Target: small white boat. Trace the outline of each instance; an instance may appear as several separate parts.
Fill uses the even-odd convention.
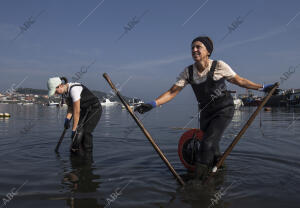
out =
[[[133,111],[134,107],[135,106],[130,105],[129,106]],[[121,108],[124,109],[126,109],[124,105],[122,104]]]
[[[107,98],[101,102],[101,105],[104,106],[110,106],[118,104],[118,102],[116,101],[111,101]]]
[[[50,107],[55,107],[59,106],[59,103],[53,102],[54,101],[50,102],[49,100],[48,105]]]
[[[292,90],[292,91],[288,100],[288,106],[291,107],[300,107],[300,92],[295,92],[295,90]]]
[[[130,102],[130,105],[136,106],[137,105],[144,103],[141,99],[135,98],[134,99],[133,97],[132,102]]]
[[[23,105],[33,105],[35,103],[23,103]]]
[[[244,105],[242,100],[238,98],[234,98],[234,103],[235,109],[240,109],[240,107],[242,107]]]
[[[143,102],[143,101],[137,98],[133,98],[131,101],[130,99],[128,104],[131,109],[134,109],[134,107],[139,105],[145,102]],[[125,109],[125,107],[126,106],[122,105],[122,109]]]

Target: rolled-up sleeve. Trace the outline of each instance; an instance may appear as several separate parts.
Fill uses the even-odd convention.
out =
[[[177,80],[175,84],[176,85],[183,88],[184,87],[188,84],[188,71],[186,67],[179,75],[177,78]]]
[[[218,69],[216,71],[215,75],[223,77],[227,80],[232,79],[236,74],[236,73],[228,64],[221,60],[219,60],[218,63]]]
[[[83,89],[81,86],[74,86],[71,91],[70,93],[71,99],[72,97],[72,102],[74,102],[78,101],[81,97],[81,93]]]

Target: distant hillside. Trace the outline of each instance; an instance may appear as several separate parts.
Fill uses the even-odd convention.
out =
[[[95,95],[100,99],[102,99],[102,98],[107,96],[107,94],[101,91],[97,91],[93,90],[91,92]]]
[[[48,90],[37,89],[27,88],[19,88],[15,91],[22,94],[29,94],[42,95],[46,95],[48,94]]]
[[[43,95],[48,95],[48,90],[39,89],[27,88],[19,88],[15,91],[22,94],[26,94]],[[111,101],[115,101],[115,100],[119,101],[119,99],[115,96],[110,95],[112,94],[108,94],[101,91],[98,91],[92,90],[92,93],[98,97],[101,101],[104,98],[109,97]],[[131,98],[124,96],[122,97],[127,101],[133,98]]]

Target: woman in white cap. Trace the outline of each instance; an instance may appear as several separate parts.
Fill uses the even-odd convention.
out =
[[[48,80],[47,86],[49,91],[48,96],[50,97],[56,94],[62,95],[65,99],[68,106],[67,114],[65,120],[64,126],[66,129],[70,128],[70,122],[73,116],[73,122],[71,139],[72,139],[71,151],[76,154],[80,149],[80,152],[92,152],[93,146],[93,137],[92,133],[100,119],[102,112],[102,108],[97,97],[86,87],[79,83],[68,83],[68,80],[64,77],[53,77]]]
[[[261,89],[265,91],[271,88],[272,85],[263,85],[255,83],[241,77],[233,71],[229,65],[220,60],[214,60],[210,59],[213,49],[213,42],[208,36],[201,36],[194,39],[191,44],[191,51],[194,62],[193,64],[185,68],[179,76],[177,81],[171,88],[171,89],[164,93],[155,100],[141,105],[134,110],[143,113],[148,111],[155,107],[166,103],[173,99],[186,85],[190,84],[195,94],[198,103],[200,115],[200,129],[204,131],[202,142],[201,140],[200,148],[196,150],[196,157],[194,163],[196,166],[196,177],[202,179],[207,175],[209,169],[216,164],[221,155],[219,147],[219,142],[225,130],[230,123],[234,113],[234,108],[233,99],[229,92],[227,91],[225,81],[228,81],[241,87],[258,90]]]

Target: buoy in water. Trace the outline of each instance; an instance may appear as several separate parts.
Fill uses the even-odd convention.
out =
[[[197,151],[200,147],[200,143],[203,138],[203,131],[198,129],[193,129],[186,131],[181,137],[178,144],[178,151],[179,157],[181,161],[186,168],[191,171],[194,171],[195,169],[195,164],[196,152],[199,152]]]
[[[10,114],[8,113],[0,113],[0,117],[10,117]]]

